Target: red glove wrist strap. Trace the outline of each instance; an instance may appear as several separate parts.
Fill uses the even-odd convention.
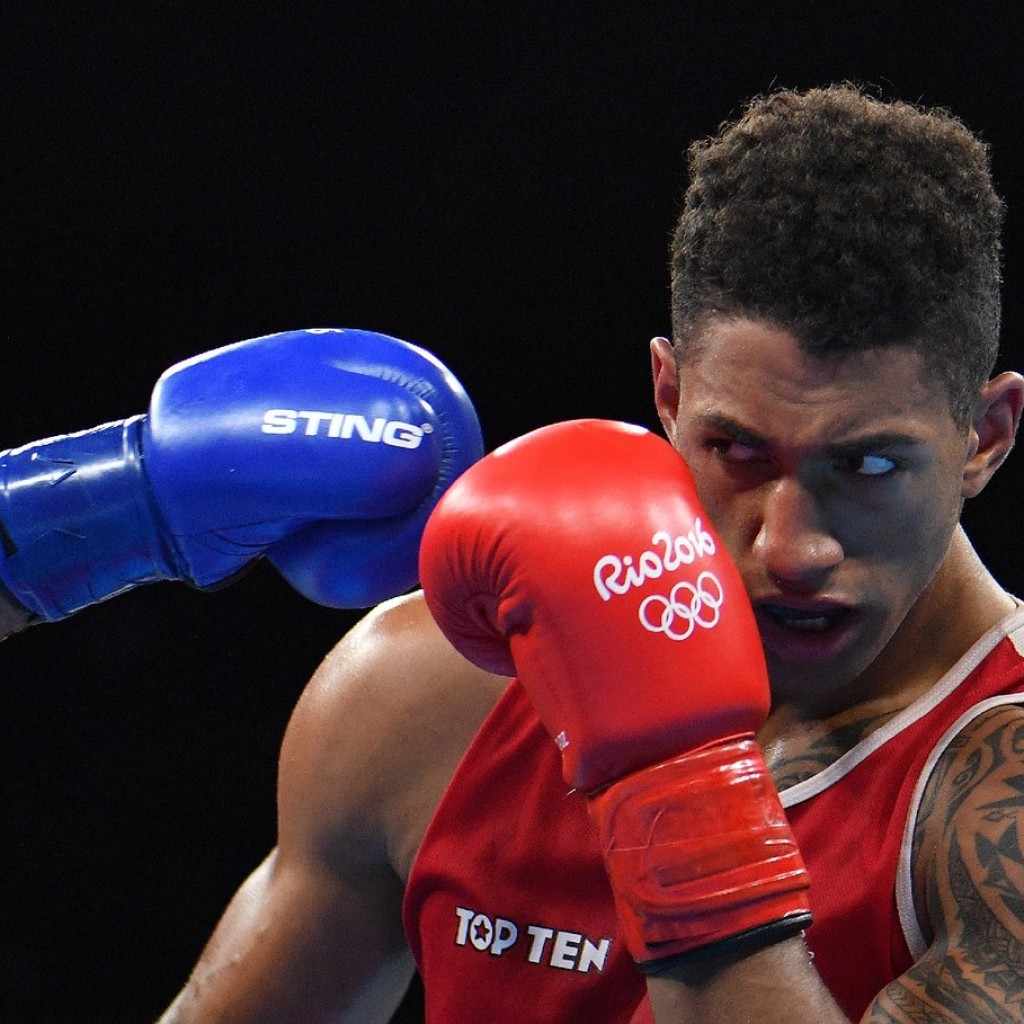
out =
[[[809,879],[760,749],[749,735],[707,746],[626,777],[589,800],[591,814],[596,823],[624,937],[635,960],[642,962],[678,955],[789,917],[807,924]]]

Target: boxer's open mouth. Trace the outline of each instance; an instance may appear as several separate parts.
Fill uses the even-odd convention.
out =
[[[768,615],[774,623],[786,629],[802,633],[823,633],[839,624],[849,613],[849,609],[838,606],[811,608],[795,607],[783,604],[769,603],[760,605],[760,611]]]
[[[787,662],[819,663],[839,656],[859,637],[862,617],[854,606],[833,601],[791,600],[763,600],[755,604],[756,615],[765,651]]]

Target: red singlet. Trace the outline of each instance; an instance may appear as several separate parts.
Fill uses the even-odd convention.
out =
[[[472,743],[434,815],[412,869],[404,902],[405,929],[425,986],[428,1024],[552,1024],[625,1024],[645,997],[645,985],[619,935],[601,859],[582,797],[566,791],[555,746],[537,720],[517,682],[500,699]],[[913,912],[910,864],[912,827],[928,773],[952,737],[975,717],[993,705],[1024,702],[1024,608],[984,636],[932,690],[817,775],[781,795],[812,878],[811,902],[816,921],[807,934],[818,971],[844,1011],[857,1021],[878,992],[923,953],[926,945]]]

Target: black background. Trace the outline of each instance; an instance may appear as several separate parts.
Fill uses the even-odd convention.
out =
[[[150,4],[7,5],[0,19],[3,285],[0,444],[10,446],[143,411],[156,376],[174,361],[231,341],[298,326],[357,326],[395,334],[437,351],[474,395],[490,447],[543,423],[578,416],[609,416],[656,426],[649,396],[647,339],[667,330],[666,240],[682,194],[686,144],[736,112],[744,98],[767,89],[849,78],[877,85],[884,95],[951,107],[993,145],[997,184],[1008,201],[1004,367],[1021,366],[1024,248],[1024,144],[1021,140],[1021,18],[1016,4],[382,4]],[[151,1021],[176,994],[232,891],[273,844],[275,759],[286,718],[311,671],[356,615],[311,606],[263,567],[228,590],[203,595],[176,584],[153,585],[5,642],[0,663],[3,835],[0,847],[0,1019],[9,1024]],[[1024,470],[1019,454],[966,514],[971,534],[1006,586],[1024,591],[1016,498]]]

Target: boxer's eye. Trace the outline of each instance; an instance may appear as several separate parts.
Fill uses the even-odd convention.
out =
[[[898,464],[892,457],[876,454],[858,454],[843,457],[836,462],[837,468],[844,472],[860,476],[873,477],[879,477],[886,476],[892,473],[898,468]]]
[[[763,449],[755,445],[730,438],[710,438],[706,443],[707,447],[725,461],[739,463],[766,462],[767,456]]]

